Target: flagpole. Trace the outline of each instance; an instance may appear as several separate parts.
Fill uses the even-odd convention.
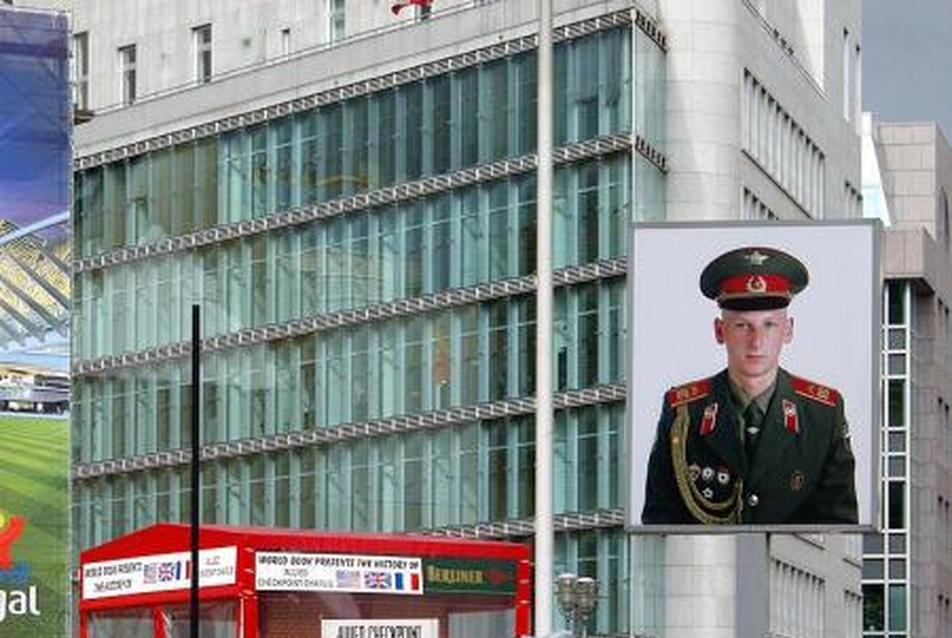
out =
[[[535,478],[535,563],[534,586],[534,635],[538,638],[546,638],[551,634],[553,587],[554,536],[552,486],[553,448],[553,411],[551,370],[553,293],[551,253],[552,187],[553,177],[552,144],[552,88],[553,66],[552,23],[552,0],[539,0],[539,17],[537,99],[537,132],[538,164],[537,168],[536,301],[536,347]]]

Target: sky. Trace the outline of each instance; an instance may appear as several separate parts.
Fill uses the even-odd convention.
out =
[[[863,110],[872,112],[878,121],[937,121],[947,139],[952,139],[952,39],[949,34],[952,23],[952,0],[862,0]]]

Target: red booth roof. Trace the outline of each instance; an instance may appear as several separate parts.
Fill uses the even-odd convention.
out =
[[[442,556],[466,558],[529,560],[529,547],[523,544],[404,534],[371,534],[257,527],[202,525],[200,529],[200,548],[232,546],[257,550],[333,553],[398,554],[414,555],[419,557]],[[187,551],[190,546],[190,526],[186,524],[164,523],[147,527],[81,552],[81,564],[147,555]]]

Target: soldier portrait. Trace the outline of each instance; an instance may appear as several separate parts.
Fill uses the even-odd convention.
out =
[[[803,369],[786,361],[800,339],[799,304],[817,276],[793,249],[754,239],[711,252],[690,279],[693,294],[707,306],[704,332],[717,353],[708,367],[679,378],[666,378],[664,388],[652,397],[636,397],[635,406],[654,401],[657,415],[650,423],[634,423],[647,455],[631,461],[640,465],[641,484],[632,483],[629,490],[641,492],[637,511],[630,513],[642,525],[846,527],[860,524],[860,501],[857,490],[857,460],[853,447],[853,428],[847,414],[869,414],[861,410],[847,410],[849,395],[821,370]],[[849,346],[841,353],[827,351],[827,357],[849,356]],[[861,423],[862,438],[866,438],[872,423]],[[651,369],[647,363],[639,367],[636,357],[635,373]],[[871,324],[853,327],[868,334]],[[867,462],[859,478],[866,482]],[[861,403],[869,402],[869,395],[859,397]],[[864,440],[861,450],[868,451],[869,443]],[[637,323],[632,338],[638,340]]]

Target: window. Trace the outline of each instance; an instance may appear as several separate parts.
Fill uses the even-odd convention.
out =
[[[129,105],[135,102],[137,89],[136,84],[136,45],[129,45],[118,49],[120,68],[121,90],[121,101],[123,105]]]
[[[89,109],[88,94],[88,76],[89,72],[88,41],[88,32],[74,34],[72,41],[73,47],[72,56],[73,102],[75,109],[84,110]]]
[[[843,32],[842,51],[842,85],[843,107],[843,116],[848,122],[851,118],[852,111],[851,102],[851,93],[853,89],[851,75],[851,45],[850,34],[848,30],[844,28]]]
[[[198,83],[205,83],[210,81],[212,77],[212,27],[209,23],[192,29],[193,39],[193,46],[195,54],[195,78]]]
[[[328,0],[328,41],[332,43],[342,40],[345,36],[345,0]]]
[[[948,250],[952,245],[952,239],[950,239],[950,233],[952,233],[952,227],[950,227],[950,218],[948,198],[947,194],[944,188],[940,188],[936,213],[937,221],[936,241]]]
[[[290,54],[291,50],[291,28],[285,28],[281,30],[281,52],[282,56],[286,56]]]

